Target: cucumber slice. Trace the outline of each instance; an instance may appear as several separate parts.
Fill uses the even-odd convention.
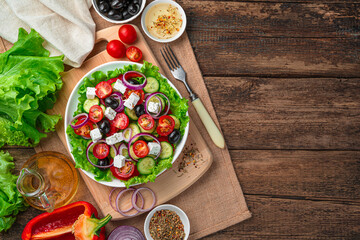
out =
[[[139,172],[139,173],[144,175],[151,174],[156,163],[154,159],[150,157],[146,157],[141,159],[140,159],[137,164],[137,169]]]
[[[125,108],[125,113],[130,119],[135,121],[139,119],[138,118],[136,114],[134,109],[130,109],[126,107]]]
[[[113,158],[114,159],[116,155],[114,148],[110,146],[110,154],[111,158]]]
[[[100,102],[98,98],[96,97],[93,99],[89,99],[85,100],[84,105],[83,103],[83,108],[86,113],[89,113],[90,108],[95,105],[99,105],[99,101]]]
[[[133,150],[133,145],[131,145],[130,148],[130,154],[132,158],[136,160],[140,158],[136,156]]]
[[[143,90],[148,93],[153,93],[158,91],[159,89],[159,83],[156,79],[152,77],[148,77],[147,79],[147,83]]]
[[[153,136],[156,132],[156,127],[157,125],[156,120],[153,128],[149,130],[145,130],[138,124],[139,127],[141,132],[151,133]],[[153,141],[155,140],[151,137],[147,136],[141,136],[147,141]]]
[[[157,103],[161,104],[160,103],[158,99],[160,99],[162,106],[161,112],[162,111],[163,111],[165,107],[165,100],[160,96],[156,96],[159,98],[157,98],[154,96],[152,97],[147,101]]]
[[[174,152],[172,145],[169,143],[164,141],[162,142],[161,143],[161,152],[159,158],[161,159],[165,159],[171,157],[173,154],[173,150]]]
[[[137,134],[140,133],[140,129],[138,125],[136,123],[132,123],[128,126],[132,129],[132,133],[131,138]],[[139,139],[137,138],[133,140],[133,143],[137,140]]]
[[[177,117],[173,115],[168,115],[171,116],[174,120],[175,124],[174,127],[175,129],[179,129],[180,127],[180,121]]]
[[[106,107],[102,104],[100,104],[101,109],[102,107],[103,113],[105,113]]]
[[[127,148],[123,148],[121,153],[120,151],[119,154],[125,157],[125,158],[129,158],[128,149]],[[135,154],[134,156],[136,157]]]

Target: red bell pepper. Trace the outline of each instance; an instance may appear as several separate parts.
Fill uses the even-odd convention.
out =
[[[109,215],[100,220],[96,218],[98,215],[97,211],[93,205],[87,202],[79,201],[54,210],[52,213],[44,213],[32,219],[26,226],[22,234],[22,240],[38,240],[42,239],[61,240],[105,240],[105,230],[104,225],[111,220],[111,216]]]

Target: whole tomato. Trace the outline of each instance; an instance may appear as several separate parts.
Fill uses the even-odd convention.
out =
[[[126,48],[124,44],[118,40],[113,40],[109,42],[108,43],[106,49],[109,55],[115,58],[121,58],[125,56],[126,52]]]
[[[118,34],[121,41],[127,44],[131,44],[135,42],[137,38],[137,34],[135,29],[132,25],[126,24],[120,27]]]

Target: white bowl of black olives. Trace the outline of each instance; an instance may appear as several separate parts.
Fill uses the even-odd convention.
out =
[[[100,16],[104,19],[110,22],[120,24],[129,22],[135,19],[143,10],[145,6],[146,0],[92,0],[93,7]]]

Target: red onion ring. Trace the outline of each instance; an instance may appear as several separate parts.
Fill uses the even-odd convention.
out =
[[[129,156],[132,160],[137,162],[139,160],[134,159],[131,155],[130,152],[130,148],[133,140],[137,138],[137,137],[144,136],[152,137],[160,146],[160,150],[159,152],[155,158],[156,159],[160,156],[161,152],[161,145],[159,140],[153,135],[149,133],[139,133],[135,135],[134,135],[128,143],[128,152]]]
[[[124,110],[124,105],[122,97],[123,97],[121,93],[119,92],[115,92],[110,95],[111,96],[118,100],[119,102],[119,104],[117,108],[113,110],[117,111],[115,112],[120,112]]]
[[[162,102],[158,96],[154,96],[147,98],[145,101],[145,112],[148,114],[153,117],[156,117],[160,115],[162,111]],[[149,102],[152,97],[157,98],[160,103],[160,108],[158,112],[157,113],[153,113],[148,110],[148,106]]]
[[[146,98],[145,103],[145,111],[149,114],[155,119],[159,119],[161,116],[166,115],[167,115],[170,109],[170,102],[167,96],[164,94],[160,92],[156,92],[151,94]],[[167,108],[163,114],[162,115],[158,114],[157,115],[153,115],[147,111],[147,106],[148,102],[151,97],[155,96],[156,95],[162,95],[167,101]]]
[[[118,154],[122,155],[122,151],[125,147],[126,150],[128,150],[127,145],[125,143],[121,143],[118,148],[117,151]]]
[[[89,115],[85,113],[80,113],[82,114],[79,114],[73,118],[70,122],[70,126],[74,129],[76,129],[80,128],[86,124],[89,120]],[[81,117],[82,117],[85,116],[86,118],[83,123],[76,125],[71,124],[76,120]]]
[[[140,212],[146,212],[151,210],[155,205],[156,201],[156,197],[153,191],[150,189],[146,187],[141,187],[137,189],[136,189],[133,194],[132,197],[132,204],[135,209]],[[136,196],[140,191],[141,190],[146,190],[150,191],[151,195],[152,193],[153,199],[154,199],[152,204],[150,208],[144,209],[142,208],[144,207],[139,208],[136,204]]]
[[[87,160],[88,160],[90,164],[96,167],[104,169],[107,168],[111,168],[109,167],[113,166],[113,163],[109,164],[110,165],[103,166],[97,165],[92,162],[89,157],[89,151],[92,145],[100,143],[105,143],[106,145],[106,141],[104,140],[100,140],[97,142],[92,142],[87,146],[86,153]],[[109,145],[114,149],[115,153],[116,154],[117,154],[117,150],[115,146],[113,145]]]
[[[122,81],[125,86],[131,90],[138,90],[142,89],[146,86],[147,82],[147,79],[145,75],[139,72],[135,71],[129,71],[125,73],[122,78]],[[141,84],[132,84],[128,82],[128,79],[130,79],[134,77],[141,77],[145,78],[144,82]],[[135,75],[137,76],[134,76]]]
[[[140,212],[138,211],[134,212],[136,213],[130,214],[125,214],[135,208],[131,200],[132,207],[126,210],[121,210],[119,206],[119,200],[122,194],[130,190],[135,191],[136,191],[136,189],[131,187],[130,188],[121,190],[118,194],[116,198],[115,205],[116,203],[116,210],[121,214],[126,217],[129,217],[137,215]],[[139,194],[140,197],[142,201],[142,207],[140,208],[143,208],[144,204],[144,199],[142,195],[143,194]],[[135,195],[135,204],[137,201],[137,196],[139,192]],[[132,200],[132,197],[131,198]]]
[[[123,132],[123,136],[125,141],[128,142],[130,141],[132,133],[132,129],[130,128],[126,128]],[[126,131],[130,131],[129,136],[129,138],[125,138],[125,135]]]
[[[146,240],[141,231],[138,229],[132,226],[129,226],[123,225],[114,229],[110,234],[107,239],[108,240]]]

